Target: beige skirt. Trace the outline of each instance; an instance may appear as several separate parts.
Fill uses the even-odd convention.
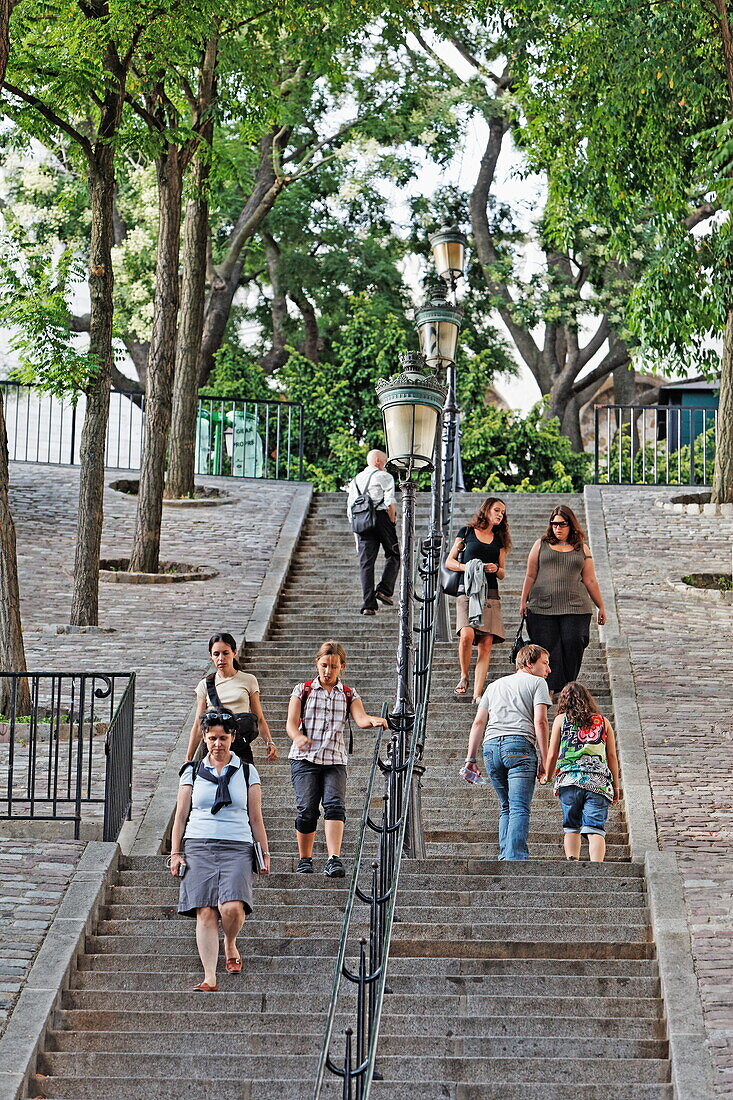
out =
[[[495,643],[505,642],[505,632],[502,617],[500,598],[491,598],[484,601],[481,624],[474,627],[475,637],[486,634],[492,634]],[[456,634],[460,635],[462,629],[469,626],[468,617],[469,600],[466,595],[457,596],[456,605]]]

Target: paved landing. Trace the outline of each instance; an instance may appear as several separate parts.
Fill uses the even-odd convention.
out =
[[[679,852],[694,952],[706,1023],[716,1069],[718,1096],[733,1096],[733,699],[733,652],[731,630],[733,605],[673,590],[666,583],[667,576],[697,572],[730,572],[733,520],[723,517],[670,514],[654,506],[654,501],[676,495],[674,491],[603,488],[602,494],[608,543],[621,630],[628,640],[646,748],[661,847]]]

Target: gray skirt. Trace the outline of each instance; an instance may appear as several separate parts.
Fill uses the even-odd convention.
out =
[[[180,883],[178,913],[195,918],[197,908],[210,907],[215,908],[224,903],[235,901],[243,901],[246,914],[252,913],[253,903],[252,878],[253,874],[253,844],[246,842],[215,840],[191,840],[184,840],[184,858],[187,865],[187,871]]]

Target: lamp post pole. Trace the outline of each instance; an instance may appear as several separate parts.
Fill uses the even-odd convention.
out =
[[[437,427],[445,396],[445,387],[433,377],[425,374],[426,360],[421,353],[408,353],[401,358],[402,373],[377,383],[377,391],[383,414],[390,466],[398,475],[402,501],[402,539],[396,696],[388,721],[393,732],[391,768],[396,769],[406,767],[415,723],[414,679],[413,580],[414,568],[415,484],[411,477],[414,470],[434,470],[434,460],[439,448]],[[426,853],[421,809],[420,780],[425,768],[416,763],[413,767],[413,781],[407,796],[408,804],[397,808],[395,819],[407,810],[405,853],[415,858],[424,858]],[[437,529],[440,513],[434,508],[433,521]]]

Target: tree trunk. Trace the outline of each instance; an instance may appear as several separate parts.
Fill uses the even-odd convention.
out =
[[[208,217],[208,203],[204,193],[209,170],[208,159],[197,162],[194,174],[197,196],[187,203],[184,231],[180,320],[177,339],[170,441],[170,454],[165,496],[174,499],[192,495],[194,491],[196,427],[198,404],[198,360],[202,333],[205,292]]]
[[[0,0],[0,88],[3,84],[9,53],[9,29],[10,17],[16,0]]]
[[[159,229],[155,284],[153,327],[147,371],[144,435],[137,512],[133,548],[129,566],[130,572],[158,572],[166,453],[171,418],[179,292],[179,267],[182,173],[179,148],[170,142],[166,154],[157,161],[157,175],[159,206]]]
[[[711,502],[719,504],[733,502],[733,306],[727,309],[721,368],[720,389],[714,474],[711,497]]]
[[[15,530],[9,504],[9,478],[7,437],[2,395],[0,389],[0,671],[25,673],[27,669],[24,648],[21,620]],[[16,714],[25,715],[30,713],[30,697],[27,679],[17,681],[15,708]],[[0,680],[0,711],[7,716],[11,709],[12,682],[3,676]]]
[[[265,135],[260,143],[260,158],[253,188],[241,211],[230,239],[229,251],[224,261],[217,267],[206,306],[199,358],[199,386],[205,386],[214,367],[216,353],[222,345],[235,293],[240,285],[243,267],[242,251],[248,240],[252,238],[272,208],[287,182],[284,177],[276,177],[273,166],[273,149],[276,143],[282,146],[290,132],[284,128],[276,132],[272,131]]]
[[[198,113],[205,118],[200,133],[201,142],[193,171],[191,199],[187,203],[183,238],[183,266],[180,315],[176,349],[169,463],[165,496],[174,499],[192,495],[195,487],[195,454],[198,402],[198,361],[203,327],[208,247],[208,186],[210,171],[210,155],[214,129],[211,109],[216,93],[215,75],[218,41],[213,37],[207,45],[200,75]]]
[[[113,294],[113,274],[111,258],[113,235],[114,152],[112,145],[102,145],[96,158],[96,170],[90,171],[89,186],[92,212],[89,287],[91,303],[90,330],[90,351],[99,364],[98,373],[86,393],[87,403],[80,448],[80,474],[77,529],[72,600],[70,622],[74,625],[98,625],[99,562],[103,521],[103,503],[106,439],[112,358]]]

